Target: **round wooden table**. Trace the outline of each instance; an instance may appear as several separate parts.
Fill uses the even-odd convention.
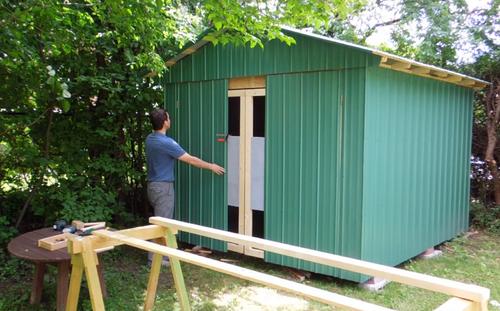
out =
[[[58,271],[57,276],[57,310],[64,310],[68,291],[69,281],[70,264],[71,258],[67,251],[67,248],[51,251],[38,247],[38,240],[44,238],[62,233],[49,228],[41,229],[25,233],[11,240],[8,245],[8,250],[13,256],[33,262],[35,265],[35,270],[30,299],[30,304],[36,304],[40,303],[42,294],[44,276],[47,264],[55,265]],[[98,267],[102,290],[104,297],[106,292],[102,276],[101,263]]]

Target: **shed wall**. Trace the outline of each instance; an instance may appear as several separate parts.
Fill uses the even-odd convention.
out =
[[[175,96],[169,102],[193,102],[181,104],[173,121],[174,133],[180,144],[190,152],[203,158],[204,154],[199,152],[201,143],[212,137],[200,130],[200,109],[204,92],[199,88],[211,82],[216,100],[208,104],[213,106],[215,113],[223,113],[217,118],[227,127],[227,78],[266,75],[267,82],[266,115],[266,148],[276,148],[276,152],[266,150],[266,172],[272,172],[266,178],[266,190],[265,233],[269,239],[326,250],[334,249],[337,253],[359,258],[361,254],[361,201],[363,110],[365,66],[379,63],[380,57],[352,47],[344,46],[297,34],[293,34],[297,44],[290,46],[276,40],[265,43],[265,49],[207,44],[192,54],[183,58],[170,68],[166,76],[167,96]],[[209,207],[211,218],[206,222],[208,226],[227,229],[227,201],[205,201],[206,194],[199,196],[196,181],[200,180],[200,173],[180,163],[176,185],[177,201],[176,218],[198,224],[202,222],[201,214],[205,205]],[[359,275],[270,255],[269,260],[291,266],[356,280]],[[286,207],[286,213],[278,216],[284,203],[278,197],[292,197],[300,193],[301,201]],[[210,247],[211,239],[199,244],[199,237],[182,235],[181,240]],[[295,117],[313,125],[309,128],[298,128],[292,123]],[[300,182],[305,190],[297,191],[297,183],[287,177],[307,178],[308,182]],[[219,185],[214,188],[220,198],[227,199],[227,190]],[[303,145],[295,145],[296,132],[303,136]],[[278,109],[286,109],[290,117],[283,119]],[[284,168],[287,172],[285,182],[279,185],[275,180],[283,178]],[[285,168],[279,152],[288,153]],[[287,225],[300,222],[300,236],[297,236],[297,228]],[[291,174],[298,160],[303,168]],[[291,132],[285,134],[287,142],[281,142],[283,130]],[[320,169],[318,163],[334,170]],[[339,108],[341,100],[347,107]],[[324,113],[329,113],[333,119],[327,118]],[[320,177],[313,175],[320,170]],[[347,142],[344,147],[339,147],[343,142]],[[277,146],[270,146],[273,141]],[[218,246],[225,248],[225,243]]]
[[[395,265],[415,256],[430,247],[452,238],[468,228],[469,191],[469,162],[471,138],[473,91],[460,86],[371,66],[367,71],[366,93],[363,190],[362,259],[389,265]]]
[[[361,257],[361,209],[363,146],[364,69],[277,75],[267,77],[266,160],[265,236],[267,239],[357,258]],[[270,262],[358,281],[360,276],[353,273],[302,261],[284,256],[266,253],[265,259]]]
[[[207,44],[193,54],[180,60],[167,74],[166,106],[173,114],[172,134],[187,151],[210,161],[226,164],[226,144],[216,143],[216,134],[227,134],[227,78],[266,75],[265,237],[268,239],[394,266],[467,229],[469,190],[469,161],[472,119],[472,90],[451,84],[410,75],[377,67],[380,58],[357,49],[294,34],[297,44],[290,47],[277,41],[266,42],[264,49]],[[178,163],[176,219],[227,230],[227,179]],[[301,261],[287,257],[266,253],[266,261],[358,281],[364,280],[365,276]],[[220,250],[227,249],[224,243],[184,233],[181,240]]]

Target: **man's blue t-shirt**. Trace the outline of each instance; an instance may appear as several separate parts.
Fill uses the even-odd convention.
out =
[[[146,158],[147,162],[148,181],[155,182],[161,181],[162,182],[174,182],[174,168],[175,160],[184,154],[185,152],[181,146],[176,141],[162,133],[154,132],[147,136],[145,143]]]

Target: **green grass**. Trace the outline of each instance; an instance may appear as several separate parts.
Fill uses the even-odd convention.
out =
[[[491,288],[491,300],[500,301],[500,237],[483,233],[475,233],[462,236],[440,246],[443,252],[441,257],[429,260],[412,260],[403,265],[405,269]],[[328,306],[312,301],[304,301],[279,307],[268,303],[274,299],[295,299],[293,295],[282,293],[275,293],[268,289],[262,289],[267,296],[256,296],[262,286],[189,264],[183,264],[183,270],[193,310],[241,310],[252,305],[252,309],[275,310],[295,310],[331,310]],[[120,247],[104,254],[104,267],[108,296],[105,302],[107,310],[142,310],[149,269],[146,264],[146,253],[127,247]],[[314,274],[303,283],[337,293],[399,310],[432,310],[447,300],[448,296],[395,283],[389,283],[381,292],[369,292],[359,288],[357,284],[325,276]],[[29,306],[30,279],[33,271],[30,265],[15,259],[5,260],[0,273],[0,310],[55,310],[55,269],[50,269],[45,280],[45,286],[41,306]],[[294,280],[289,268],[266,263],[260,260],[231,253],[215,253],[210,256],[215,259],[223,258],[237,260],[237,265],[285,278]],[[173,285],[173,280],[169,269],[162,268],[155,306],[155,310],[179,310]],[[91,310],[87,287],[84,282],[80,295],[80,310]],[[490,311],[500,309],[490,304]]]

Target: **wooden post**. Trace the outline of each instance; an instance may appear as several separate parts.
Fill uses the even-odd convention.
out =
[[[175,257],[170,257],[170,263],[175,285],[178,297],[180,302],[181,310],[186,311],[191,310],[188,297],[183,275],[182,270],[179,259]],[[178,247],[175,235],[171,228],[166,229],[167,246],[172,248],[177,249]]]
[[[97,256],[91,245],[90,239],[85,238],[81,241],[83,249],[82,254],[83,261],[89,293],[93,310],[105,310],[103,298],[100,283],[99,276],[97,270]]]

